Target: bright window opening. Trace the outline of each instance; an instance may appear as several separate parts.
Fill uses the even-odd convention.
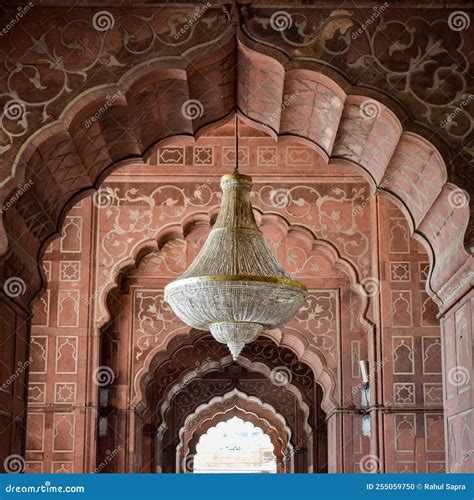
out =
[[[196,447],[197,452],[194,458],[194,473],[276,473],[276,460],[274,454],[274,447],[269,437],[259,428],[254,426],[251,422],[245,421],[237,417],[233,417],[229,420],[218,424],[208,430],[206,434],[202,435]]]

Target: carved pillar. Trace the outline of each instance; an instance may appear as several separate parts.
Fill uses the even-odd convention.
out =
[[[473,406],[474,402],[473,367],[473,336],[474,290],[472,287],[469,292],[462,297],[450,308],[442,313],[441,319],[443,348],[443,379],[446,449],[446,472],[461,473],[474,472],[474,431],[473,427],[474,417]]]
[[[25,439],[27,401],[27,375],[30,362],[28,345],[30,333],[30,314],[12,298],[5,294],[8,290],[8,284],[1,283],[0,300],[0,471],[18,472],[24,469],[24,463]]]
[[[343,425],[344,413],[336,408],[327,418],[328,455],[328,473],[342,473],[344,469],[344,460],[343,451],[344,447],[343,430]]]

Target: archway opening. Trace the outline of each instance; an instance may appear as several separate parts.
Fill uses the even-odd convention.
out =
[[[193,462],[193,473],[277,473],[276,458],[274,454],[274,447],[269,436],[261,429],[250,422],[234,416],[228,420],[222,422],[211,428],[201,436],[196,447],[197,452]]]
[[[90,324],[84,319],[94,317],[94,328],[103,328],[99,347],[89,348],[91,391],[100,413],[97,431],[86,437],[97,451],[89,454],[90,469],[102,472],[189,472],[182,460],[195,455],[197,433],[204,433],[217,408],[208,408],[205,430],[199,420],[186,428],[186,418],[215,398],[221,398],[234,389],[258,398],[284,418],[291,432],[285,443],[274,441],[276,460],[289,457],[295,462],[282,472],[359,471],[375,437],[361,434],[359,360],[366,360],[373,384],[378,372],[386,379],[383,405],[398,410],[386,413],[387,442],[395,443],[383,458],[389,465],[382,470],[418,468],[441,472],[443,453],[439,324],[424,285],[429,276],[429,255],[410,238],[410,227],[403,214],[388,199],[374,199],[364,178],[334,163],[328,168],[310,148],[289,141],[279,144],[248,126],[241,127],[240,145],[245,153],[246,171],[256,178],[253,203],[258,221],[274,252],[287,269],[308,283],[312,295],[299,316],[283,329],[268,332],[246,349],[238,364],[225,360],[228,351],[203,332],[191,332],[178,321],[163,301],[162,288],[189,266],[210,231],[218,205],[218,174],[227,172],[233,147],[233,126],[227,124],[203,137],[191,149],[179,141],[160,148],[147,166],[126,165],[106,179],[98,195],[75,204],[65,222],[63,238],[52,243],[43,261],[49,287],[35,307],[32,332],[32,365],[30,373],[27,458],[31,467],[79,470],[72,453],[72,437],[80,437],[80,403],[89,400],[82,378]],[[372,355],[366,327],[378,303],[384,304],[380,323],[380,355]],[[426,435],[430,450],[421,458],[415,447],[421,423],[412,408],[426,404]],[[48,424],[59,437],[42,451]],[[243,408],[265,418],[254,400]],[[181,177],[176,177],[175,154],[183,165]],[[271,430],[247,416],[238,416],[259,426],[272,436]],[[90,239],[84,236],[93,219],[97,223]],[[336,406],[346,409],[348,418],[330,410]],[[338,436],[348,436],[354,447],[337,441]],[[49,425],[45,415],[54,406],[55,417]],[[204,153],[213,166],[199,164]],[[181,429],[185,429],[182,449],[178,449]],[[371,261],[376,250],[380,255],[377,265]],[[230,408],[224,400],[220,412]],[[398,355],[392,364],[392,351]],[[191,339],[181,344],[180,337]]]

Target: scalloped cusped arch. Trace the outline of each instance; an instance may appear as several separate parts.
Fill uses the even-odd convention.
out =
[[[472,260],[463,245],[463,238],[469,219],[469,202],[464,191],[449,183],[444,162],[435,146],[415,133],[404,131],[397,115],[382,103],[364,96],[348,94],[339,83],[316,71],[293,66],[288,70],[276,59],[249,49],[232,38],[213,53],[188,62],[174,58],[167,61],[150,61],[129,71],[113,86],[90,89],[67,106],[59,120],[37,131],[23,146],[13,162],[13,175],[0,192],[2,199],[15,198],[14,208],[4,213],[3,222],[7,234],[0,234],[0,251],[9,261],[11,272],[26,276],[32,272],[48,241],[58,234],[67,210],[78,197],[97,187],[112,170],[124,162],[146,162],[158,144],[178,138],[192,141],[206,128],[230,118],[236,110],[243,119],[281,140],[297,140],[318,151],[324,160],[343,162],[356,168],[368,180],[375,192],[384,192],[404,211],[414,234],[427,249],[432,265],[426,288],[439,304],[448,305],[452,288],[445,283],[456,274],[458,283],[472,268]],[[20,197],[13,198],[12,189],[15,184],[29,185]],[[32,289],[37,294],[42,282],[38,277]],[[33,254],[25,257],[23,249],[28,247]]]
[[[281,459],[292,452],[293,448],[291,441],[292,432],[282,415],[277,412],[273,406],[254,396],[250,396],[236,389],[235,389],[221,396],[214,397],[207,403],[199,406],[186,420],[183,426],[179,431],[180,440],[177,449],[177,455],[185,459],[187,455],[195,452],[195,448],[199,437],[211,427],[234,416],[249,420],[270,435],[275,448],[276,456]]]
[[[269,221],[282,227],[287,235],[298,235],[300,243],[308,248],[308,256],[317,255],[327,260],[328,265],[341,275],[346,277],[352,291],[358,296],[360,303],[355,321],[359,323],[362,331],[372,332],[372,326],[365,316],[368,306],[368,296],[363,287],[358,281],[357,271],[351,263],[341,257],[336,248],[330,242],[316,239],[313,233],[306,228],[290,225],[282,216],[261,214],[259,217],[262,223]],[[276,345],[288,348],[296,354],[300,360],[312,368],[315,378],[322,385],[324,392],[323,409],[329,413],[336,405],[336,377],[332,370],[328,368],[325,356],[318,348],[311,344],[297,330],[285,328],[264,332],[264,336],[270,337]],[[110,275],[110,279],[99,297],[101,325],[106,322],[110,314],[106,308],[106,295],[119,283],[121,275],[128,270],[138,268],[144,256],[163,248],[164,243],[176,239],[184,239],[192,234],[193,226],[183,222],[183,224],[166,226],[153,238],[146,238],[136,245],[131,256],[115,264]],[[174,332],[164,336],[160,340],[147,354],[134,379],[134,390],[133,405],[139,407],[144,405],[146,387],[156,371],[169,349],[175,348],[173,341],[179,337],[186,338],[189,329],[176,320]],[[209,220],[196,215],[192,217],[194,222],[199,221],[200,228],[205,224],[209,224]],[[304,281],[303,273],[297,277]]]

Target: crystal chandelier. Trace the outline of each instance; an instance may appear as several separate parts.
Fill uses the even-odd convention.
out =
[[[234,173],[221,177],[221,186],[223,193],[220,209],[216,222],[199,254],[183,275],[165,287],[165,300],[180,319],[194,328],[210,331],[216,340],[227,345],[235,361],[244,346],[256,339],[263,329],[271,329],[286,323],[294,317],[306,299],[306,287],[297,281],[281,267],[267,245],[254,217],[250,196],[252,181],[251,177],[238,173],[238,132],[236,119],[236,167]]]

